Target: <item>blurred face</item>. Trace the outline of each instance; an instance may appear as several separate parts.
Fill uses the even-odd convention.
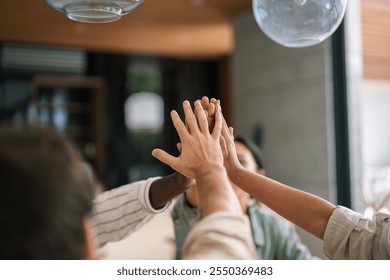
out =
[[[243,144],[239,142],[235,142],[235,145],[238,159],[242,166],[252,172],[256,172],[257,170],[257,166],[254,158],[250,150]],[[232,184],[235,192],[238,198],[242,208],[244,212],[246,212],[248,201],[250,197],[250,195],[238,187],[236,185]]]
[[[257,171],[257,167],[256,162],[250,150],[243,144],[239,142],[235,142],[235,146],[237,154],[238,159],[243,167],[247,169],[252,172],[256,172]]]
[[[263,173],[262,170],[258,170],[256,162],[250,150],[243,144],[239,142],[235,142],[235,145],[238,159],[243,167],[247,169],[252,172],[256,172]],[[248,202],[250,195],[245,192],[238,187],[232,184],[235,192],[239,200],[243,210],[243,212],[246,212]],[[186,192],[186,196],[187,200],[192,206],[197,207],[198,203],[198,195],[196,185],[190,187]]]

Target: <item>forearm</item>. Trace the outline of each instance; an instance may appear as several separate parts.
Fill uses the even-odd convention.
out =
[[[305,192],[295,189],[258,174],[250,172],[241,168],[235,170],[228,175],[233,183],[254,196],[260,201],[282,216],[321,239],[323,239],[324,233],[329,219],[336,206],[321,198]]]
[[[238,214],[242,213],[237,197],[232,188],[225,169],[222,165],[212,164],[203,165],[197,172],[196,176],[199,198],[199,205],[198,210],[201,218],[215,212],[222,211]]]
[[[150,189],[149,197],[151,205],[156,209],[158,209],[162,207],[171,200],[180,194],[186,191],[192,183],[192,181],[188,179],[176,172],[172,174],[165,176],[153,182]]]

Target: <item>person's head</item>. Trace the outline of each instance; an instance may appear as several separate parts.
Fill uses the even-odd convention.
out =
[[[0,259],[79,259],[95,257],[94,247],[92,242],[88,217],[92,208],[92,202],[94,194],[93,183],[91,178],[84,168],[80,156],[65,139],[52,130],[46,129],[37,130],[31,129],[24,129],[0,128],[0,236]]]
[[[260,174],[265,176],[265,172],[262,153],[259,147],[255,143],[248,139],[242,136],[236,136],[235,139],[235,145],[238,159],[243,167],[249,170]]]
[[[242,166],[252,172],[255,172],[262,175],[265,175],[264,165],[260,148],[250,140],[242,136],[236,136],[235,139],[235,146],[238,158]],[[246,209],[250,195],[238,187],[234,185],[233,186],[236,194],[239,200],[244,212]],[[186,191],[186,198],[188,202],[192,205],[196,207],[198,204],[198,196],[196,186],[195,184]]]

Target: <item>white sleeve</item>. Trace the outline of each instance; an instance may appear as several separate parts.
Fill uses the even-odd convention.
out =
[[[157,210],[152,207],[149,198],[149,190],[153,182],[161,177],[155,177],[147,180],[139,181],[104,192],[97,196],[94,202],[94,207],[92,215],[92,220],[94,227],[95,238],[99,248],[108,242],[119,241],[132,233],[138,229],[150,220],[154,214],[165,211],[169,207],[170,202],[162,208]]]

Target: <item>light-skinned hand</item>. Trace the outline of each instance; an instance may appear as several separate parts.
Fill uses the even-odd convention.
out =
[[[209,131],[209,128],[206,114],[200,101],[196,101],[194,111],[193,111],[189,102],[184,100],[183,104],[183,108],[185,115],[186,125],[175,110],[171,112],[171,119],[179,135],[181,153],[177,158],[160,149],[155,149],[152,151],[152,155],[178,172],[189,178],[195,178],[198,170],[207,165],[223,165],[223,155],[219,143],[221,134],[222,122],[222,117],[218,108],[214,113],[215,125],[212,132]],[[186,123],[188,127],[187,130]]]

